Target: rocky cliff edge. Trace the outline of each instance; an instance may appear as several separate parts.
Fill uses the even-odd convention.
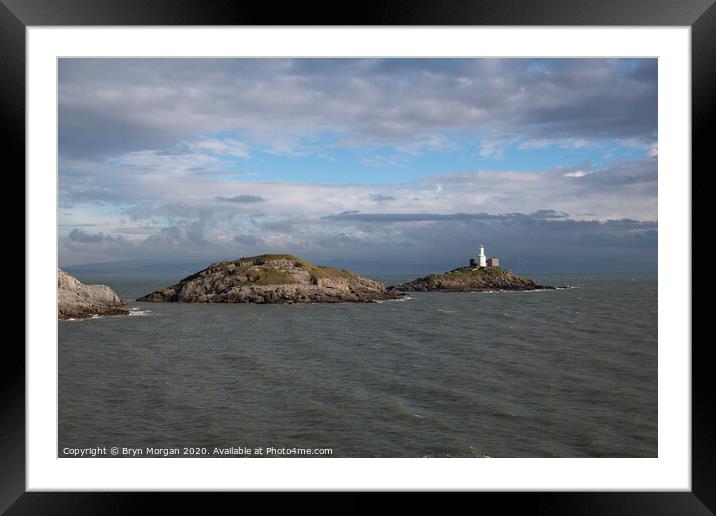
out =
[[[126,303],[122,301],[112,289],[104,285],[85,285],[58,267],[57,271],[58,319],[77,319],[105,315],[126,315],[130,313]]]

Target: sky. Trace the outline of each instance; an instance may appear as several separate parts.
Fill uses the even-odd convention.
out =
[[[59,60],[59,265],[120,261],[209,262],[265,253],[291,253],[318,263],[389,272],[444,271],[464,264],[485,244],[486,252],[517,272],[655,272],[657,267],[657,59],[73,59]]]

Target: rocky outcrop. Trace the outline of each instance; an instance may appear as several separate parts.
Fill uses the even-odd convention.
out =
[[[281,254],[269,254],[215,263],[203,270],[180,281],[176,284],[143,296],[136,300],[142,302],[236,303],[262,303],[283,304],[308,303],[371,302],[399,298],[401,294],[387,291],[383,284],[357,275],[347,270],[314,265],[294,256]]]
[[[104,285],[85,285],[58,267],[57,272],[58,304],[58,319],[75,319],[106,315],[129,315],[129,310],[125,302],[121,300],[112,289]]]
[[[511,271],[497,267],[492,267],[475,269],[464,267],[442,274],[436,274],[417,279],[410,282],[391,286],[388,291],[431,291],[466,292],[521,290],[552,289],[553,287],[539,285],[533,280],[529,278],[513,275]]]

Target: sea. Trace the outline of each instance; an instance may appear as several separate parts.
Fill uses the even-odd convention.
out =
[[[403,299],[379,303],[290,305],[147,303],[130,302],[132,316],[59,321],[58,358],[58,457],[71,457],[90,449],[100,450],[98,456],[327,457],[657,457],[657,276],[644,274],[590,275],[531,275],[542,284],[569,288],[542,291],[465,293],[416,292]],[[107,284],[122,298],[131,300],[180,280],[173,275],[76,275],[81,282]],[[409,280],[415,276],[371,275],[387,285]]]

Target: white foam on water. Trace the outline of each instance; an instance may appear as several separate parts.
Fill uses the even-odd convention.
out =
[[[152,313],[152,310],[148,309],[142,309],[134,307],[131,307],[128,315],[133,316],[142,316],[147,315]]]
[[[414,299],[413,297],[409,296],[405,296],[400,298],[389,300],[387,301],[396,302],[403,302]]]

